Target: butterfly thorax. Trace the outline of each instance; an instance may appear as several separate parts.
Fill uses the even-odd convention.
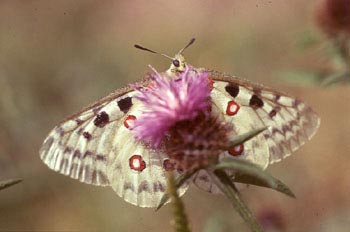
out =
[[[177,77],[177,74],[182,72],[186,70],[187,64],[183,55],[181,54],[176,54],[172,62],[170,67],[166,72],[168,75],[173,76],[174,76],[174,73]]]

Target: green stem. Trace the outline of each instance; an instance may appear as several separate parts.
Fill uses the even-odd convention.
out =
[[[322,86],[330,86],[336,84],[348,82],[350,82],[350,72],[346,71],[345,73],[341,73],[339,74],[337,73],[332,75],[328,77],[322,82],[321,83]]]
[[[175,183],[176,189],[177,189],[181,188],[184,183],[193,176],[196,172],[200,170],[200,168],[196,169],[193,169],[182,174],[175,179]],[[165,193],[161,199],[158,206],[157,205],[156,211],[160,209],[169,199],[168,193]]]
[[[341,57],[346,65],[348,72],[350,69],[350,62],[349,45],[349,40],[348,36],[340,36],[336,42],[336,46]]]
[[[0,181],[0,190],[4,189],[16,184],[21,182],[23,180],[21,179],[9,179],[11,180]]]
[[[168,194],[170,197],[172,206],[173,206],[174,223],[175,231],[178,232],[190,232],[188,220],[185,211],[184,205],[179,196],[177,192],[177,188],[174,176],[172,172],[167,173],[167,190]]]
[[[253,232],[262,232],[263,230],[246,205],[240,197],[240,195],[238,191],[225,172],[221,170],[208,170],[207,168],[207,172],[213,182],[228,198],[231,202],[233,206],[240,215],[250,227]]]

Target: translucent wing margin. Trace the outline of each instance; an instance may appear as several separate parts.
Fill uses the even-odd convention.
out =
[[[133,91],[120,96],[117,95],[109,100],[103,101],[98,104],[88,108],[81,112],[69,118],[54,128],[45,140],[40,150],[40,157],[48,167],[60,173],[71,177],[85,183],[104,186],[109,184],[106,172],[109,158],[108,156],[113,147],[110,138],[114,136],[118,126],[120,126],[119,122],[125,114],[121,109],[126,110],[119,106],[120,102],[124,102],[130,108],[132,104],[132,99]]]

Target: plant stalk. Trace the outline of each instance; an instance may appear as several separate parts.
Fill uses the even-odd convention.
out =
[[[190,232],[190,230],[188,220],[185,211],[184,205],[177,192],[177,188],[175,180],[175,178],[172,172],[168,172],[167,175],[167,191],[170,198],[173,209],[173,211],[174,221],[173,221],[175,229],[176,232]]]

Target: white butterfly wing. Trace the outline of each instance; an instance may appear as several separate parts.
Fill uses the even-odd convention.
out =
[[[166,184],[164,172],[166,159],[164,154],[154,152],[135,140],[128,126],[140,115],[142,108],[141,103],[134,98],[135,93],[129,87],[115,92],[71,117],[53,129],[45,140],[40,152],[41,159],[52,169],[56,171],[85,183],[103,186],[111,186],[117,194],[132,204],[144,207],[156,207],[164,193]],[[265,169],[270,163],[277,162],[289,155],[301,146],[315,134],[320,122],[318,116],[310,108],[300,101],[286,95],[258,85],[214,71],[209,72],[214,81],[211,94],[212,100],[212,113],[222,118],[233,126],[232,137],[267,125],[268,130],[248,141],[236,150],[224,152],[221,157],[232,157],[232,155],[249,160]],[[204,171],[200,171],[193,178],[194,183],[201,188],[211,192],[218,192],[217,188],[211,183],[209,178]],[[180,196],[187,190],[187,184],[179,190]]]
[[[136,142],[127,124],[131,124],[133,119],[130,115],[136,116],[140,114],[140,103],[134,98],[135,92],[130,90],[130,88],[125,88],[110,95],[69,118],[54,128],[45,140],[40,150],[40,157],[48,167],[60,173],[71,177],[85,183],[103,186],[111,186],[116,192],[120,196],[130,203],[143,207],[156,207],[164,193],[166,184],[163,166],[164,159],[162,154],[155,153],[145,148],[143,144]],[[179,193],[182,195],[186,190],[188,186],[183,186]],[[144,168],[137,170],[139,164]]]
[[[135,205],[143,207],[157,207],[166,189],[166,179],[165,175],[166,161],[170,160],[162,153],[145,147],[142,143],[135,141],[133,135],[125,124],[125,119],[130,118],[126,122],[127,125],[141,116],[142,112],[142,104],[136,98],[134,105],[130,110],[127,115],[125,115],[124,120],[120,121],[123,125],[119,126],[116,132],[112,143],[115,144],[115,150],[111,151],[109,157],[111,157],[107,172],[111,185],[115,192],[125,200]],[[186,184],[179,189],[179,195],[183,195],[189,186]],[[175,170],[175,175],[179,175],[178,174]]]
[[[229,107],[228,104],[233,101],[227,93],[220,91],[223,84],[228,84],[226,83],[216,81],[214,83],[214,87],[211,93],[212,109],[212,114],[220,117],[229,124],[233,126],[233,130],[230,137],[232,137],[246,133],[254,129],[260,128],[265,126],[251,107],[240,104],[238,111],[233,115],[228,115],[226,112]],[[269,164],[269,147],[263,134],[255,136],[257,137],[244,143],[244,149],[237,157],[243,158],[264,168]],[[212,184],[209,177],[203,169],[194,176],[194,183],[200,188],[212,193],[218,193],[220,192],[216,185]],[[233,157],[228,152],[221,154],[221,158],[226,157]],[[233,173],[227,170],[227,172],[230,176]]]
[[[122,111],[127,111],[132,105],[132,98],[133,92],[128,92],[124,94],[116,92],[69,118],[54,128],[45,140],[43,145],[40,150],[40,157],[50,168],[60,173],[71,177],[85,183],[104,186],[109,185],[109,181],[107,175],[107,168],[109,160],[108,155],[114,146],[111,140],[119,126],[119,122],[126,114]]]
[[[107,153],[113,147],[108,141],[107,134],[111,134],[116,127],[116,122],[109,122],[102,128],[95,126],[93,121],[94,121],[98,114],[98,109],[92,108],[82,113],[76,117],[71,118],[57,126],[53,129],[45,140],[40,150],[40,157],[48,167],[60,173],[71,177],[85,183],[104,186],[109,185],[109,182],[106,173],[106,168],[108,164]],[[116,117],[122,118],[121,112],[116,111]],[[104,104],[98,107],[108,106],[111,104]]]
[[[213,71],[209,73],[213,80],[213,89],[211,93],[211,97],[213,104],[212,113],[223,117],[225,121],[233,125],[233,136],[266,126],[268,129],[263,133],[244,143],[244,148],[239,154],[235,154],[237,157],[248,160],[264,168],[271,164],[282,160],[300,147],[314,135],[320,123],[320,119],[312,110],[312,109],[299,100],[288,96],[265,87],[237,78],[228,76],[218,72]],[[217,192],[217,189],[213,186],[205,172],[200,172],[194,179],[194,183],[199,187],[210,192]],[[232,153],[226,152],[221,157],[232,157]]]

